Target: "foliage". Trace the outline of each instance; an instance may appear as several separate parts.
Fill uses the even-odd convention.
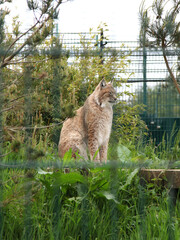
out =
[[[22,61],[22,56],[19,55],[23,53],[26,57],[40,44],[52,33],[53,23],[53,19],[57,19],[59,12],[59,8],[62,2],[61,0],[56,1],[52,0],[48,0],[46,1],[42,0],[38,1],[34,0],[27,0],[27,6],[29,11],[33,12],[34,16],[34,22],[28,30],[21,32],[22,30],[20,22],[17,20],[17,16],[13,18],[12,26],[13,36],[6,35],[1,43],[4,43],[6,49],[2,60],[0,64],[0,68],[3,68],[12,63],[15,58],[17,62]],[[1,13],[4,14],[8,14],[9,12],[4,6],[4,1],[0,2],[2,5]],[[1,28],[4,29],[4,22],[1,23]],[[1,39],[3,36],[3,30],[1,33]],[[4,18],[1,14],[1,18],[1,19],[5,19]]]
[[[48,138],[53,142],[58,143],[60,127],[61,123],[68,117],[74,116],[76,109],[83,105],[88,95],[90,95],[103,76],[108,81],[118,77],[121,81],[114,82],[118,92],[118,96],[125,94],[129,96],[131,94],[127,92],[119,92],[119,86],[127,80],[121,78],[121,74],[126,75],[128,80],[129,75],[125,73],[129,63],[128,57],[131,53],[130,51],[125,55],[120,51],[113,51],[109,48],[103,49],[103,57],[100,57],[99,41],[96,40],[96,36],[90,31],[88,40],[82,35],[80,38],[80,45],[72,50],[76,53],[74,59],[70,58],[70,54],[62,44],[60,39],[53,37],[46,41],[41,45],[45,50],[40,49],[26,57],[26,61],[11,68],[3,68],[3,76],[4,102],[2,106],[5,136],[3,141],[17,140],[24,143],[25,137],[22,131],[23,127],[27,133],[28,128],[33,128],[29,131],[34,134],[37,142],[40,137],[44,139]],[[132,107],[126,102],[119,102],[115,110],[115,115],[118,116],[115,121],[115,126],[120,129],[116,133],[116,139],[127,137],[131,138],[139,135],[138,127],[142,133],[144,125],[138,116],[140,107],[136,106]],[[43,126],[51,126],[48,128],[43,128]],[[19,24],[14,28],[18,29]],[[30,118],[30,122],[25,121]],[[21,130],[21,134],[17,133]]]
[[[180,95],[179,81],[178,77],[175,76],[172,70],[167,56],[166,48],[170,46],[175,46],[175,45],[179,46],[180,32],[180,23],[178,19],[180,8],[180,2],[176,1],[154,0],[151,7],[145,7],[145,1],[143,1],[140,10],[140,22],[141,26],[140,35],[140,42],[142,46],[156,47],[160,47],[162,49],[164,60],[174,86]]]
[[[164,43],[166,47],[167,46],[170,46],[174,44],[178,44],[179,42],[179,35],[180,37],[178,17],[180,5],[179,1],[173,1],[155,0],[152,2],[152,6],[146,9],[145,6],[145,1],[142,1],[140,12],[141,29],[140,36],[141,42],[142,44],[145,40],[145,44],[152,44],[152,46],[163,46]],[[144,34],[147,34],[147,37],[150,37],[144,39]],[[151,12],[151,15],[148,15],[148,12]]]
[[[73,63],[69,56],[69,52],[63,48],[60,40],[53,37],[48,41],[43,41],[52,29],[52,21],[58,14],[52,6],[53,1],[45,1],[44,9],[37,1],[28,1],[28,6],[35,14],[40,10],[43,14],[33,29],[36,34],[25,40],[25,45],[36,51],[29,53],[29,48],[23,53],[25,58],[21,64],[7,67],[13,61],[20,61],[19,56],[12,56],[22,48],[13,44],[2,63],[3,69],[0,70],[3,75],[0,86],[4,93],[3,100],[1,93],[0,120],[3,125],[3,136],[0,128],[0,140],[3,144],[3,153],[0,146],[1,167],[0,176],[0,219],[4,219],[0,229],[1,239],[78,239],[166,239],[168,235],[166,228],[172,226],[175,230],[175,235],[179,240],[179,204],[177,204],[176,211],[173,221],[169,223],[169,211],[167,191],[151,185],[143,192],[139,180],[138,172],[140,167],[165,166],[169,167],[169,160],[178,167],[178,162],[173,162],[179,155],[179,133],[172,147],[168,147],[163,143],[157,147],[150,143],[144,146],[142,137],[144,133],[145,125],[140,119],[138,114],[142,106],[131,107],[131,102],[119,102],[115,109],[115,126],[108,155],[110,162],[106,165],[95,165],[91,162],[79,162],[71,159],[71,154],[67,152],[63,162],[57,156],[57,152],[52,142],[57,140],[55,135],[60,132],[54,126],[59,126],[62,120],[74,115],[74,111],[81,106],[103,76],[108,80],[118,77],[120,81],[116,83],[117,91],[121,85],[121,72],[126,75],[126,68],[129,64],[128,55],[124,55],[120,52],[112,51],[107,48],[100,52],[99,41],[95,43],[95,37],[91,32],[91,38],[88,42],[82,35],[80,49],[73,49],[76,54]],[[14,19],[13,34],[12,38],[7,34],[3,44],[10,46],[13,42],[17,43],[18,36],[22,36],[20,32],[20,25],[18,19]],[[146,198],[146,204],[142,214],[142,203]],[[45,50],[35,48],[40,43]],[[148,231],[142,231],[144,224]],[[119,91],[119,96],[123,94],[130,95]],[[54,1],[58,4],[62,1]],[[39,25],[45,21],[43,26]]]
[[[2,235],[3,239],[24,239],[28,230],[28,236],[32,239],[79,239],[85,236],[88,239],[140,239],[145,236],[149,239],[155,238],[159,239],[163,238],[167,239],[169,235],[168,229],[171,225],[174,230],[174,234],[179,238],[179,202],[177,201],[174,217],[172,219],[167,190],[152,184],[147,184],[147,188],[143,189],[138,176],[139,168],[152,161],[157,164],[159,158],[153,145],[146,145],[146,149],[142,148],[142,144],[139,144],[138,150],[131,142],[126,146],[122,143],[118,145],[118,161],[110,163],[106,165],[95,165],[90,162],[82,163],[75,162],[69,159],[68,164],[69,168],[63,166],[63,162],[59,162],[53,154],[47,155],[44,161],[42,156],[40,163],[34,162],[33,169],[28,169],[9,168],[2,170],[0,176],[2,181],[3,195],[0,200],[1,212],[1,216],[3,216]],[[162,165],[166,164],[161,159]]]
[[[139,114],[143,112],[144,109],[142,104],[137,104],[133,106],[129,103],[121,101],[117,106],[115,106],[113,125],[112,138],[118,142],[119,140],[122,141],[132,141],[135,143],[146,136],[147,128],[143,120],[142,121]]]
[[[115,239],[139,239],[146,234],[148,239],[157,238],[167,238],[169,233],[165,229],[171,225],[174,229],[174,233],[178,238],[180,234],[179,229],[179,202],[177,202],[176,211],[172,221],[169,215],[168,190],[164,189],[153,184],[147,185],[147,190],[142,191],[142,186],[140,185],[138,172],[141,167],[160,168],[179,167],[179,162],[173,162],[179,155],[179,148],[180,136],[179,133],[172,148],[170,143],[169,147],[163,142],[160,146],[155,146],[153,142],[144,145],[142,139],[138,139],[138,144],[135,145],[133,141],[128,141],[124,139],[120,140],[119,144],[113,144],[109,150],[109,158],[111,161],[105,165],[97,165],[91,162],[79,162],[71,159],[71,153],[67,152],[64,161],[60,161],[54,148],[50,148],[43,140],[36,142],[36,137],[32,140],[34,149],[24,148],[20,147],[19,143],[13,144],[9,143],[6,147],[7,153],[12,149],[17,150],[4,157],[0,167],[9,166],[8,168],[1,169],[0,175],[1,189],[3,193],[0,197],[1,216],[3,216],[3,224],[1,228],[3,239],[24,239],[28,230],[28,236],[32,239],[79,239],[85,236],[88,239],[108,239],[111,237]],[[28,154],[32,154],[27,158],[32,160],[25,164],[24,160]],[[142,203],[144,204],[144,216],[141,215]],[[40,153],[41,149],[45,149],[45,157]],[[114,159],[114,148],[116,148],[117,155]],[[147,230],[142,231],[144,225]]]
[[[179,107],[180,99],[180,95],[176,92],[175,88],[171,85],[171,82],[168,78],[166,84],[161,84],[157,85],[153,88],[154,87],[149,87],[147,90],[147,103],[149,103],[146,108],[147,113],[149,116],[160,117],[158,118],[165,117],[179,117],[180,111],[180,105]],[[134,104],[138,104],[142,103],[143,99],[143,89],[140,89],[136,94],[134,100]]]
[[[46,38],[53,33],[53,20],[57,18],[60,5],[63,1],[55,1],[51,0],[45,1],[27,1],[27,5],[29,9],[34,15],[34,22],[27,31],[23,30],[23,26],[16,15],[12,21],[12,33],[9,35],[5,17],[10,12],[2,5],[7,1],[1,1],[2,7],[0,17],[0,69],[1,73],[0,82],[0,93],[1,105],[0,109],[1,119],[1,132],[3,127],[4,138],[1,137],[0,142],[3,139],[4,144],[9,141],[17,141],[24,142],[26,138],[23,129],[27,132],[32,132],[33,128],[37,135],[36,140],[41,137],[45,139],[48,137],[45,135],[51,131],[48,129],[42,128],[42,125],[49,125],[54,120],[56,123],[59,116],[59,112],[56,105],[58,104],[57,98],[55,99],[54,94],[59,88],[59,84],[57,87],[57,73],[62,79],[63,71],[60,73],[60,64],[63,69],[63,59],[58,63],[56,72],[54,66],[57,62],[56,58],[61,57],[61,53],[55,55],[53,52],[49,53],[48,52],[40,54],[38,48],[41,44],[43,48],[50,44],[45,42]],[[48,72],[40,72],[36,64],[40,61],[46,64],[50,57],[52,60],[49,65],[49,72],[55,75],[56,74],[56,81],[53,77],[48,81]],[[37,125],[41,125],[41,134],[39,132]],[[58,47],[58,43],[54,43]],[[56,110],[52,110],[55,106]],[[17,133],[21,130],[21,134]]]

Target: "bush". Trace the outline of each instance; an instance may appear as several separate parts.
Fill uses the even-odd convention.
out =
[[[5,86],[7,86],[4,91],[4,102],[3,107],[4,111],[3,118],[5,134],[5,141],[11,141],[18,136],[17,131],[25,127],[36,129],[36,140],[40,139],[40,135],[45,140],[47,132],[51,142],[58,142],[59,136],[60,126],[45,129],[40,126],[48,126],[55,123],[61,125],[60,123],[68,117],[74,116],[76,109],[83,105],[88,95],[92,93],[103,76],[108,82],[117,77],[120,81],[115,82],[119,97],[125,94],[131,95],[128,92],[119,93],[119,88],[122,83],[126,82],[126,79],[122,79],[121,75],[129,77],[126,73],[126,69],[129,63],[128,57],[131,52],[125,55],[120,51],[116,51],[108,48],[104,48],[103,53],[103,64],[100,55],[100,49],[94,45],[95,39],[95,35],[90,32],[89,41],[82,35],[79,48],[74,49],[75,55],[73,62],[69,64],[70,57],[69,53],[62,45],[59,39],[53,38],[48,42],[47,40],[45,45],[41,45],[48,50],[38,51],[27,58],[29,65],[20,65],[11,69],[3,69]],[[138,107],[132,107],[126,102],[119,102],[115,108],[115,122],[116,134],[113,132],[118,142],[120,138],[138,138],[139,134],[143,135],[143,130],[144,126],[138,115],[139,112]],[[21,141],[25,139],[24,133],[21,132]],[[30,133],[32,136],[33,129]]]

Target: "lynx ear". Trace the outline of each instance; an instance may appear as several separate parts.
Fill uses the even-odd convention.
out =
[[[106,81],[105,83],[104,77],[100,83],[100,87],[103,88],[106,86]]]
[[[114,81],[114,78],[112,78],[112,80],[107,84],[109,84],[113,85]]]

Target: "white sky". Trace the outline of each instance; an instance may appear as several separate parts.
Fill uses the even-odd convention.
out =
[[[59,28],[60,32],[88,32],[89,28],[93,27],[95,31],[101,22],[107,23],[109,29],[109,33],[110,37],[116,40],[123,41],[134,41],[138,40],[139,28],[139,18],[138,13],[141,0],[75,0],[65,3],[63,3],[60,7],[59,22],[58,20]],[[26,0],[13,0],[12,11],[12,15],[19,15],[21,20],[26,28],[33,22],[31,16],[27,10]],[[151,2],[153,0],[146,0]],[[8,5],[11,6],[11,4]]]
[[[60,19],[59,24],[60,30],[63,32],[70,32],[89,31],[89,28],[92,27],[96,29],[98,25],[102,22],[107,23],[109,30],[110,35],[117,40],[133,40],[133,41],[138,39],[139,29],[139,20],[138,13],[141,0],[74,0],[73,2],[69,2],[62,5],[59,18]]]

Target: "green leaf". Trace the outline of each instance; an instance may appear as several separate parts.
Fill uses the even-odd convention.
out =
[[[70,184],[74,184],[79,182],[80,183],[84,183],[85,181],[84,175],[83,177],[81,174],[80,174],[76,172],[71,172],[73,173],[64,174],[60,173],[60,174],[58,173],[55,177],[55,185],[61,186],[63,185]]]
[[[93,191],[98,190],[103,188],[107,188],[108,187],[108,183],[106,179],[100,179],[98,180],[93,184],[90,186],[90,191]]]
[[[119,144],[117,149],[118,157],[120,160],[120,161],[125,162],[123,161],[128,161],[129,160],[131,156],[131,152],[127,147],[122,145],[123,144]]]
[[[40,168],[38,168],[38,174],[43,175],[50,174],[50,175],[54,173],[52,172],[47,172],[45,171]]]
[[[82,202],[83,198],[84,197],[70,197],[72,198],[68,198],[69,203],[70,202],[74,202],[78,203]]]
[[[107,191],[102,191],[104,192],[100,192],[98,195],[107,199],[108,200],[112,200],[117,204],[119,204],[119,202],[118,202],[113,194]]]
[[[72,159],[72,149],[70,149],[64,154],[63,161],[64,165],[65,163],[69,163]]]
[[[119,188],[121,189],[119,190],[125,190],[127,186],[129,186],[132,182],[134,178],[139,171],[139,169],[137,168],[132,172],[131,173],[128,177],[125,184]]]
[[[171,166],[171,168],[174,168],[179,169],[180,167],[180,161],[175,161]]]
[[[93,162],[94,161],[99,152],[99,148],[95,153],[93,158]]]
[[[51,197],[53,195],[53,191],[52,187],[51,182],[47,180],[39,179],[39,180],[47,190],[48,193]]]

